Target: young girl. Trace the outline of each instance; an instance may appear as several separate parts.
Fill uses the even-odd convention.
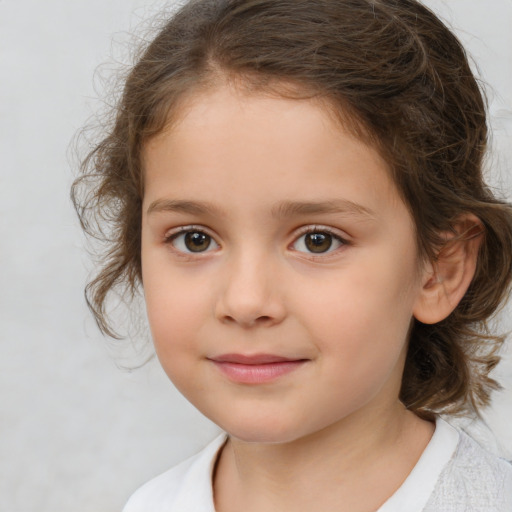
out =
[[[73,194],[84,228],[97,237],[91,215],[109,235],[110,246],[101,269],[88,288],[89,303],[104,333],[116,335],[106,313],[106,300],[113,289],[143,290],[154,343],[160,362],[174,384],[204,414],[226,431],[197,455],[146,484],[130,498],[124,512],[284,512],[511,511],[512,507],[512,465],[491,455],[440,418],[439,414],[478,414],[498,385],[488,374],[497,363],[502,338],[489,332],[486,322],[508,295],[512,272],[512,207],[494,197],[481,178],[487,136],[485,104],[460,43],[435,15],[415,0],[192,0],[180,9],[147,47],[127,79],[110,134],[87,156]]]

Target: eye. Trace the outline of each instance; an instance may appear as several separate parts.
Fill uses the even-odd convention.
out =
[[[210,251],[219,247],[212,237],[206,233],[199,230],[189,229],[187,230],[183,230],[176,234],[172,234],[166,238],[166,243],[170,243],[177,251],[184,253],[200,253]]]
[[[342,238],[327,231],[319,230],[315,230],[302,234],[292,245],[293,249],[302,252],[316,254],[320,254],[332,252],[347,243]]]

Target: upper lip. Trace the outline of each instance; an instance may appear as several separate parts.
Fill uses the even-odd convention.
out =
[[[233,363],[251,365],[265,364],[285,362],[305,360],[303,358],[285,357],[269,354],[257,354],[251,355],[237,354],[231,353],[233,354],[225,354],[209,358],[212,361],[224,363]]]

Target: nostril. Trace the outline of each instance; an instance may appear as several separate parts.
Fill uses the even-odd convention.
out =
[[[275,321],[272,316],[264,315],[263,315],[256,318],[251,322],[248,323],[249,326],[252,327],[260,325],[261,326],[267,326],[272,325]]]
[[[257,325],[266,325],[273,322],[272,316],[264,315],[249,320],[249,319],[238,318],[238,319],[230,315],[226,315],[221,319],[226,323],[234,323],[246,326],[247,327],[253,327]]]

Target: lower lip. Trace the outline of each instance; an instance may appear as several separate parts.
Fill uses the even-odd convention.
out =
[[[297,369],[307,362],[304,360],[298,360],[296,361],[287,361],[253,365],[227,362],[213,361],[217,368],[231,380],[238,383],[251,384],[258,384],[270,382],[290,373]]]

